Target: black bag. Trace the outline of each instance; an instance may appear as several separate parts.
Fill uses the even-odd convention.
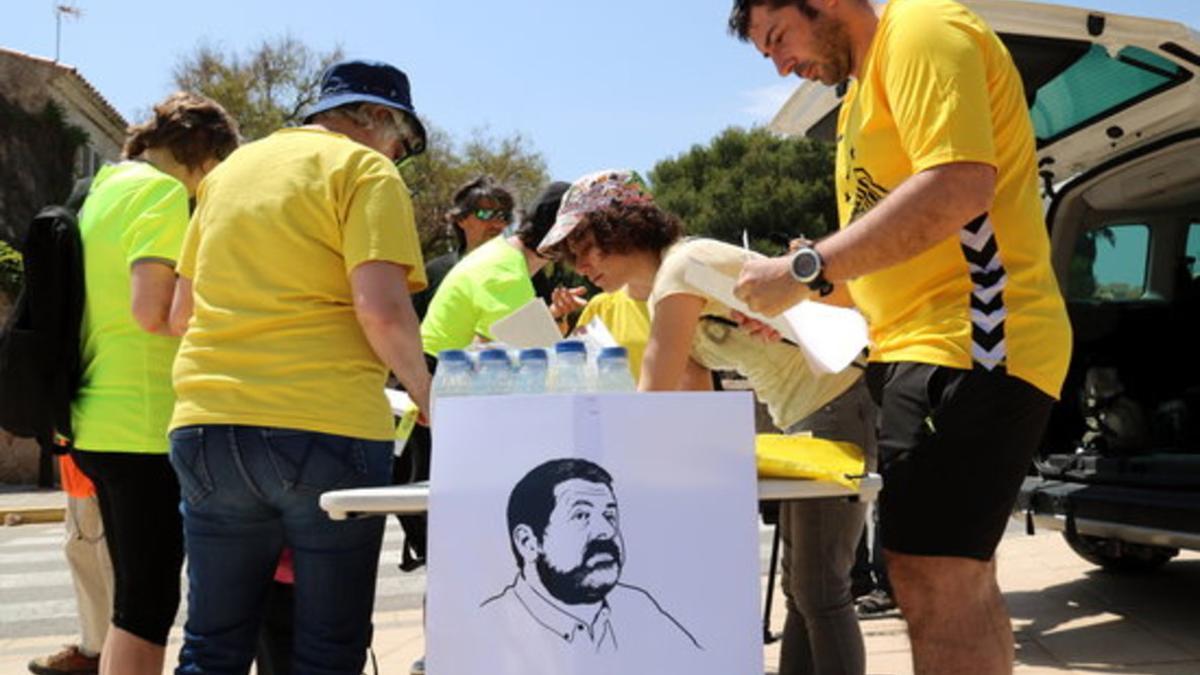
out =
[[[81,375],[80,333],[84,303],[83,253],[77,215],[90,187],[90,178],[77,183],[66,205],[45,207],[33,218],[24,241],[18,247],[23,256],[24,282],[11,313],[0,332],[0,426],[15,435],[36,438],[43,447],[69,448],[71,403],[78,389]]]

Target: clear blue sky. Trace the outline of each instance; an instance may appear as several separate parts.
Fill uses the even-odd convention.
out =
[[[730,0],[462,0],[338,1],[214,0],[176,3],[159,0],[73,0],[85,13],[78,21],[63,21],[61,61],[75,66],[131,121],[171,89],[171,67],[201,41],[240,51],[264,38],[289,33],[322,52],[340,44],[349,56],[389,60],[411,75],[417,112],[460,139],[479,128],[494,136],[522,132],[546,158],[553,177],[570,180],[589,170],[620,165],[646,170],[733,125],[747,126],[768,121],[799,80],[781,80],[753,49],[727,36],[724,28]],[[50,0],[0,0],[0,46],[53,58],[56,26]],[[1148,14],[1200,27],[1200,3],[1196,0],[1097,0],[1083,5],[1105,11]]]

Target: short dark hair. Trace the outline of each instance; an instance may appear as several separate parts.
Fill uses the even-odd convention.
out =
[[[484,200],[494,202],[500,210],[511,212],[514,207],[515,201],[511,191],[491,175],[484,174],[476,177],[458,188],[452,198],[452,205],[446,214],[446,220],[455,236],[459,252],[465,252],[466,246],[465,234],[458,223],[470,215]]]
[[[742,41],[749,41],[749,27],[751,10],[756,6],[765,5],[772,9],[790,5],[794,6],[805,16],[810,19],[816,18],[818,12],[810,6],[806,0],[734,0],[728,22],[728,31]]]
[[[589,236],[593,237],[596,247],[604,254],[619,254],[637,252],[661,253],[681,238],[683,231],[683,226],[677,217],[653,204],[612,204],[586,213],[573,231],[551,250],[554,255],[570,263],[574,263],[569,244]]]
[[[510,544],[519,569],[524,561],[511,535],[517,526],[523,524],[531,527],[540,541],[556,504],[555,488],[560,484],[572,479],[579,479],[605,485],[612,491],[613,477],[600,466],[587,460],[575,458],[560,458],[544,462],[527,473],[513,488],[507,504],[507,521]]]
[[[197,170],[209,160],[223,160],[238,147],[238,125],[222,106],[215,101],[199,94],[180,91],[172,94],[154,106],[152,118],[144,123],[130,126],[122,154],[125,159],[137,158],[148,149],[160,147],[168,149],[177,162],[192,170]]]
[[[557,215],[562,199],[566,192],[570,188],[570,184],[560,181],[551,183],[539,194],[531,208],[525,213],[521,223],[516,232],[518,238],[527,250],[536,252],[540,244],[556,221]]]

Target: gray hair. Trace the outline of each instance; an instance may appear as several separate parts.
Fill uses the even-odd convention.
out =
[[[340,119],[367,130],[371,130],[380,126],[374,113],[376,109],[382,109],[388,111],[388,121],[383,125],[384,131],[397,139],[402,138],[402,130],[396,113],[389,107],[373,103],[359,102],[344,105],[319,113],[313,117],[313,121],[318,122],[323,119]]]

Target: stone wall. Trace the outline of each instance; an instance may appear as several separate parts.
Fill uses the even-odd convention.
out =
[[[37,483],[38,463],[40,449],[37,443],[31,439],[18,438],[0,428],[0,484],[33,484]],[[10,309],[8,298],[0,292],[0,326],[7,317]]]
[[[44,205],[63,202],[77,178],[92,175],[103,161],[117,161],[125,135],[125,121],[75,69],[38,57],[0,48],[0,237],[10,241],[19,241],[30,218]]]

